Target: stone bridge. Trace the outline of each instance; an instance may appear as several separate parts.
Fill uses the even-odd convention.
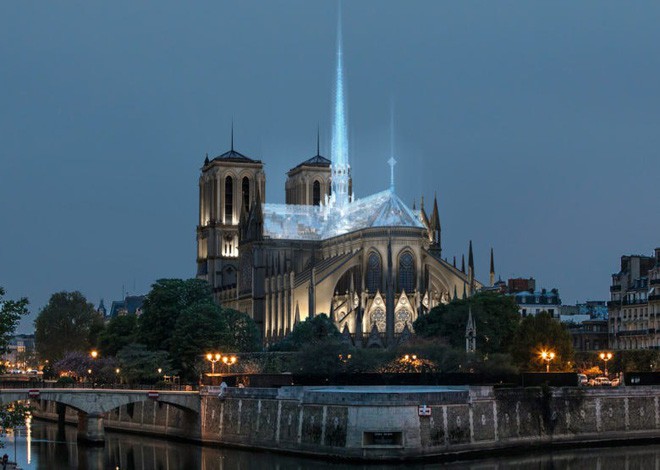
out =
[[[59,421],[63,424],[65,409],[69,407],[78,411],[78,436],[80,440],[96,444],[104,444],[104,425],[103,420],[106,413],[121,406],[144,401],[154,401],[176,407],[193,414],[198,417],[201,409],[199,392],[159,391],[134,390],[92,389],[0,389],[0,405],[18,401],[52,401],[63,406],[58,406]]]

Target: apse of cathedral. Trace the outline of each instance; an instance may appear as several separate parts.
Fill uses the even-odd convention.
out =
[[[288,334],[298,322],[322,313],[329,315],[348,342],[361,347],[388,347],[399,343],[414,333],[413,322],[439,304],[448,302],[459,295],[470,295],[483,286],[475,280],[471,243],[467,273],[442,258],[441,225],[436,198],[429,219],[422,199],[419,210],[409,208],[395,193],[394,157],[390,158],[390,184],[387,189],[363,198],[354,198],[348,148],[341,33],[339,27],[330,160],[321,155],[317,139],[317,153],[287,172],[284,204],[268,203],[266,199],[266,177],[262,162],[244,155],[234,149],[233,132],[230,150],[212,159],[205,158],[199,181],[199,224],[197,228],[197,277],[209,281],[216,302],[249,314],[258,325],[265,344],[273,343]]]

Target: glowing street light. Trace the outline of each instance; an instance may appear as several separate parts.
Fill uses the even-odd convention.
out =
[[[92,358],[93,359],[97,359],[99,354],[97,350],[92,350],[90,353],[90,355]]]
[[[222,362],[227,366],[227,370],[229,374],[230,372],[230,367],[237,362],[237,357],[235,356],[224,356],[223,358],[222,356]]]
[[[215,374],[215,363],[219,361],[222,357],[220,353],[209,353],[206,355],[206,359],[211,362],[212,366],[212,374]]]
[[[550,361],[552,361],[555,357],[555,353],[552,351],[544,351],[546,350],[542,351],[540,355],[542,360],[546,361],[546,372],[547,374],[550,370]]]
[[[607,362],[612,359],[614,353],[610,352],[601,352],[599,356],[601,360],[603,360],[605,364],[605,376],[608,376]]]

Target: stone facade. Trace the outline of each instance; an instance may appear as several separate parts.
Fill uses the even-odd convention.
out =
[[[630,255],[621,257],[621,268],[619,272],[612,275],[612,285],[610,286],[611,300],[607,303],[608,311],[609,333],[611,337],[611,346],[615,349],[625,350],[630,349],[660,349],[660,248],[656,248],[653,256]]]

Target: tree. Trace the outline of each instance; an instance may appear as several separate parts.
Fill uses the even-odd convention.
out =
[[[101,356],[94,359],[90,354],[79,351],[72,351],[67,353],[64,357],[53,364],[53,369],[57,374],[87,380],[92,380],[98,383],[112,383],[116,381],[116,373],[117,363],[116,358]]]
[[[321,313],[313,317],[309,317],[305,320],[297,324],[292,331],[281,341],[275,344],[271,348],[272,351],[297,351],[308,345],[320,343],[341,337],[341,334],[326,314]]]
[[[97,345],[103,356],[115,356],[121,348],[136,341],[137,337],[138,320],[136,314],[130,314],[116,316],[111,319],[99,336]]]
[[[414,328],[417,335],[423,338],[444,338],[451,347],[465,350],[465,333],[470,307],[476,327],[476,351],[482,354],[504,353],[508,352],[509,346],[519,324],[520,318],[517,307],[512,297],[492,292],[477,293],[468,299],[456,300],[433,308],[428,315],[421,316],[414,322]]]
[[[96,336],[102,328],[103,318],[85,298],[81,293],[77,292],[60,292],[52,295],[48,303],[40,312],[35,321],[35,346],[40,357],[53,363],[63,357],[68,351],[86,351],[96,344]]]
[[[511,344],[511,354],[515,363],[525,370],[545,370],[546,364],[540,355],[542,351],[555,352],[555,357],[551,362],[551,370],[570,370],[569,362],[573,361],[574,354],[571,337],[567,327],[556,320],[547,312],[525,317],[520,324]]]
[[[0,353],[5,353],[11,337],[14,333],[22,316],[28,313],[27,306],[29,302],[26,298],[21,298],[17,301],[4,299],[5,293],[4,288],[0,286]],[[0,429],[12,429],[25,423],[25,417],[29,408],[24,405],[17,403],[0,406]],[[0,369],[5,368],[1,364]],[[0,441],[0,448],[2,444]]]
[[[204,303],[213,304],[210,288],[206,281],[195,279],[184,280],[178,279],[162,279],[155,282],[147,296],[143,305],[143,312],[139,319],[138,340],[152,350],[172,350],[173,333],[180,315],[191,306]]]
[[[149,351],[144,344],[133,343],[126,346],[118,352],[117,357],[120,369],[120,376],[130,384],[143,383],[153,383],[161,379],[161,374],[166,375],[171,375],[179,371],[172,368],[166,351]],[[161,368],[161,372],[157,371]]]
[[[222,308],[220,316],[222,335],[220,347],[229,352],[246,352],[257,351],[261,349],[261,343],[260,334],[257,326],[253,319],[246,314],[229,308]]]
[[[22,316],[28,314],[27,304],[29,303],[26,297],[18,300],[4,300],[5,292],[4,288],[0,286],[0,354],[4,354],[6,351],[10,340]]]
[[[174,329],[171,354],[175,366],[181,369],[182,375],[189,379],[196,377],[199,373],[198,369],[201,364],[201,356],[209,351],[220,352],[232,352],[255,351],[260,349],[260,340],[258,328],[252,319],[246,314],[230,309],[226,309],[210,303],[203,301],[186,308],[180,315]]]

